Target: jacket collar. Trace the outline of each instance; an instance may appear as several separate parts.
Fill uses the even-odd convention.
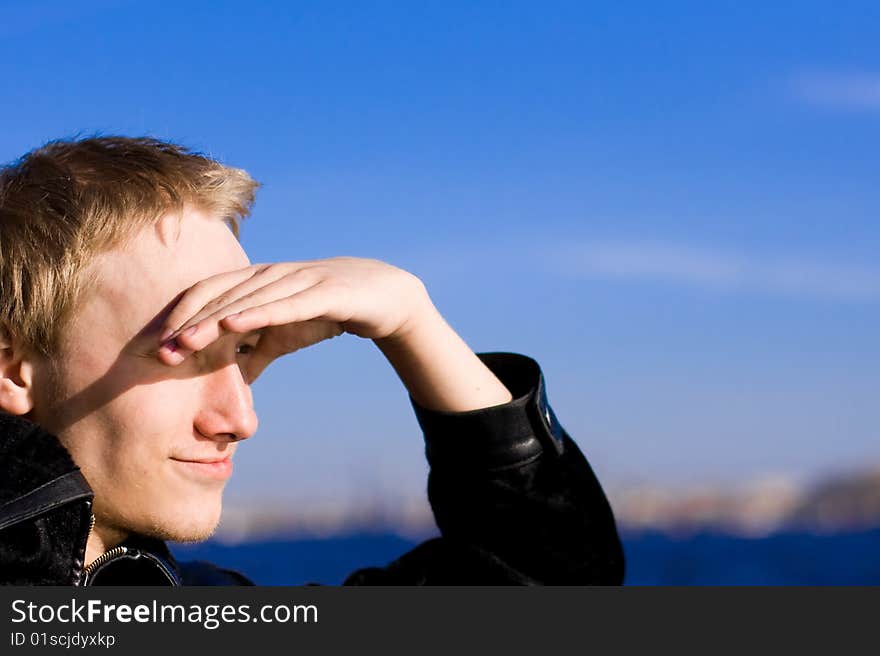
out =
[[[55,436],[27,419],[0,412],[0,509],[15,503],[31,509],[34,505],[26,500],[30,496],[38,500],[44,496],[52,496],[51,489],[57,488],[56,495],[59,500],[67,495],[75,497],[79,494],[90,497],[93,492],[68,453]],[[41,489],[47,490],[45,495],[40,494]]]
[[[182,584],[182,575],[178,564],[163,541],[139,535],[131,535],[119,545],[109,550],[86,568],[83,585],[129,585],[178,586]]]
[[[0,583],[26,585],[76,585],[81,581],[87,538],[91,524],[93,492],[67,451],[55,436],[27,419],[0,413]]]
[[[70,585],[82,584],[86,543],[91,529],[93,492],[87,481],[57,437],[25,418],[0,413],[0,583]],[[163,541],[133,534],[103,561],[105,572],[125,572],[132,575],[131,584],[158,574],[157,582],[178,585],[180,581],[179,567]],[[138,560],[137,567],[127,566]]]

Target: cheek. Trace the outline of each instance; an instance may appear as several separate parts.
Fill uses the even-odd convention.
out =
[[[194,418],[198,409],[198,382],[191,377],[181,379],[167,379],[139,385],[127,391],[117,399],[118,415],[124,417],[129,430],[135,433],[145,433],[164,436],[162,441],[173,442],[192,438]]]
[[[166,435],[167,439],[180,438],[179,432],[192,422],[190,413],[185,412],[191,403],[185,389],[175,389],[174,386],[155,384],[137,388],[126,394],[124,399],[120,399],[123,405],[122,412],[129,430],[138,433]]]
[[[81,452],[88,451],[88,459],[93,466],[101,467],[100,476],[118,487],[132,488],[149,485],[149,480],[162,472],[170,456],[188,452],[187,448],[193,440],[192,395],[187,393],[186,386],[175,386],[173,381],[165,381],[161,384],[144,385],[133,388],[87,416],[76,426],[76,437],[71,440]]]

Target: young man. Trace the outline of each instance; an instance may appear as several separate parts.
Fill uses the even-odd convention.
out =
[[[624,558],[610,507],[586,460],[556,419],[547,402],[540,368],[532,358],[512,353],[474,354],[438,313],[421,281],[410,273],[376,260],[348,257],[252,265],[237,240],[239,220],[249,213],[257,185],[247,174],[177,146],[146,138],[103,137],[50,143],[0,171],[0,571],[0,584],[247,584],[246,576],[205,563],[177,563],[164,543],[209,538],[220,519],[222,489],[232,470],[233,453],[258,429],[249,386],[273,359],[346,332],[374,341],[405,384],[424,436],[429,464],[428,495],[442,536],[429,540],[388,565],[358,570],[348,577],[347,584],[621,584]]]

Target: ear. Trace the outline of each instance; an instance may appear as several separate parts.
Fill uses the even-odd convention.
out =
[[[33,363],[30,358],[4,327],[0,327],[0,410],[13,415],[25,415],[33,409]]]

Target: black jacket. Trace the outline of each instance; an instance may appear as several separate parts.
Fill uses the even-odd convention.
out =
[[[585,457],[558,422],[547,401],[541,369],[533,359],[513,353],[485,353],[478,356],[510,390],[515,400],[503,405],[461,413],[432,412],[411,401],[426,442],[426,454],[431,467],[428,482],[428,497],[442,537],[429,539],[386,566],[359,569],[346,578],[345,585],[516,584],[621,584],[624,576],[624,558],[610,506]],[[31,422],[0,413],[0,583],[25,585],[154,584],[165,585],[239,585],[252,583],[244,575],[203,562],[177,563],[162,541],[134,535],[83,571],[85,547],[92,521],[92,490],[59,440]]]

